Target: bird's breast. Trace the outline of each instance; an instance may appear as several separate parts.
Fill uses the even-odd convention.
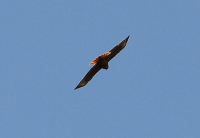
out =
[[[104,58],[100,58],[98,62],[97,63],[100,67],[104,69],[108,69],[109,65],[108,67],[108,61]]]

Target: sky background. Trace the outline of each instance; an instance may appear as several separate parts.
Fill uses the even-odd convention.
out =
[[[14,1],[8,0],[0,1],[0,118],[0,138],[7,138],[129,138],[200,138],[200,0],[169,0],[165,1],[147,0],[103,0],[99,1],[93,0],[78,1],[72,0],[36,0],[32,1],[22,0]],[[127,45],[110,63],[108,70],[101,70],[86,86],[76,90],[73,90],[90,68],[89,63],[95,58],[111,49],[128,36],[131,35]]]

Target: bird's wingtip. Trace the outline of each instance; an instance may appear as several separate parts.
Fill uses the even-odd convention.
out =
[[[84,86],[77,85],[77,86],[74,90],[78,89],[79,88]]]
[[[88,83],[82,80],[76,87],[74,90],[75,90],[84,86]]]
[[[75,90],[81,87],[78,85],[73,89]]]

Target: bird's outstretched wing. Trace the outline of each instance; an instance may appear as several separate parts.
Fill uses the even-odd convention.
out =
[[[77,86],[74,90],[84,86],[93,78],[93,76],[101,69],[100,65],[99,67],[97,63],[96,65],[94,65],[84,77]]]
[[[121,42],[119,44],[109,51],[110,52],[112,53],[106,57],[106,58],[108,62],[114,57],[124,48],[125,48],[126,44],[127,43],[130,36],[129,36]]]

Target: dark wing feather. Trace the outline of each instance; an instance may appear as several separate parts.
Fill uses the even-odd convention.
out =
[[[119,44],[109,51],[110,52],[112,53],[106,57],[106,58],[108,62],[114,57],[125,47],[128,40],[130,36],[129,36],[121,42]]]
[[[84,77],[77,86],[74,90],[84,86],[93,78],[93,76],[102,68],[100,67],[96,64],[97,65],[94,65]]]

